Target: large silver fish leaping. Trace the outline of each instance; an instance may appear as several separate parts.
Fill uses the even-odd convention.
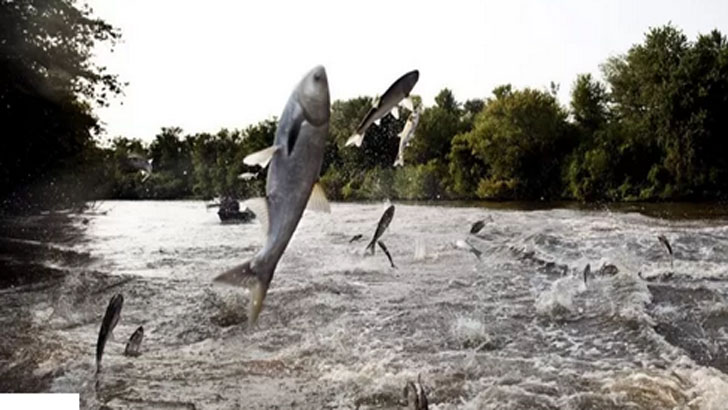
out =
[[[398,135],[400,139],[398,154],[393,166],[404,166],[403,154],[405,147],[408,146],[410,140],[414,137],[416,128],[418,124],[420,116],[420,108],[417,108],[408,119],[402,131]]]
[[[248,156],[243,162],[265,166],[270,162],[267,176],[266,197],[246,202],[259,218],[267,236],[264,247],[252,258],[215,278],[216,282],[247,287],[252,291],[248,321],[251,325],[255,323],[261,310],[277,264],[284,252],[297,226],[305,208],[329,212],[329,205],[318,183],[329,125],[330,105],[328,82],[324,67],[318,66],[307,73],[294,89],[285,107],[277,128],[273,146]]]
[[[412,102],[409,98],[410,93],[416,84],[419,78],[419,70],[414,70],[405,74],[394,82],[385,92],[380,98],[374,101],[373,105],[357,127],[355,134],[348,139],[345,145],[352,145],[361,146],[367,129],[374,123],[376,123],[390,112],[398,119],[398,110],[397,106],[401,103],[412,112],[413,106]]]

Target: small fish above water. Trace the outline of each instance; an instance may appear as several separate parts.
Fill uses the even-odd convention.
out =
[[[121,294],[117,294],[112,297],[107,307],[98,336],[96,356],[97,374],[101,369],[101,363],[104,349],[108,339],[112,336],[113,331],[120,318],[120,314],[123,304],[123,297]]]
[[[485,220],[480,220],[472,224],[470,231],[470,234],[476,234],[481,230],[482,230],[485,225]]]
[[[144,331],[141,325],[131,336],[129,340],[126,345],[124,353],[125,356],[135,357],[140,355],[140,349],[144,334]]]
[[[153,169],[153,159],[148,159],[142,155],[137,153],[132,153],[127,156],[127,165],[133,169],[138,170],[142,173],[143,177],[142,182],[146,181],[152,173]]]
[[[351,238],[349,242],[350,243],[357,241],[363,238],[363,235],[361,234],[357,234]]]
[[[583,272],[583,277],[584,285],[585,283],[586,285],[588,276],[591,275],[590,264],[587,264]]]
[[[400,103],[407,108],[412,111],[413,107],[412,101],[409,97],[411,91],[414,87],[418,80],[419,74],[418,70],[414,70],[405,74],[394,82],[385,92],[380,98],[375,100],[373,105],[357,127],[355,134],[350,137],[346,142],[345,146],[352,145],[361,146],[367,130],[374,123],[378,124],[379,120],[391,112],[396,119],[399,116],[397,107]]]
[[[390,205],[385,211],[379,221],[374,235],[372,239],[365,249],[371,251],[371,255],[375,253],[375,247],[376,243],[386,230],[390,223],[393,218],[395,207],[394,205]]]
[[[665,235],[658,235],[657,237],[660,243],[662,243],[668,252],[669,256],[670,256],[671,268],[673,268],[673,259],[674,257],[672,248],[669,241],[668,240]]]
[[[414,137],[416,128],[418,124],[421,112],[419,108],[417,108],[408,119],[402,131],[398,135],[400,139],[398,154],[393,165],[395,167],[404,165],[403,154],[404,150],[409,144],[410,140]]]
[[[238,175],[238,179],[245,180],[249,180],[257,177],[258,175],[258,173],[245,172]]]
[[[403,391],[403,394],[406,401],[408,410],[428,410],[428,401],[424,386],[422,385],[420,376],[418,374],[418,378],[417,382],[408,381]]]

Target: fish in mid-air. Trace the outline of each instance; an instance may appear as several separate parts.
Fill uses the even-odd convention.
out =
[[[418,107],[410,116],[405,124],[404,128],[398,135],[400,139],[398,153],[397,157],[394,162],[393,166],[404,166],[403,154],[405,147],[409,145],[410,140],[414,137],[416,128],[418,124],[420,116],[420,110]]]
[[[673,268],[673,259],[674,257],[672,248],[666,236],[662,235],[658,235],[658,239],[660,243],[662,243],[668,252],[670,256],[671,268]]]
[[[140,349],[144,334],[143,326],[139,326],[131,336],[125,347],[124,355],[127,356],[135,357],[140,355]]]
[[[252,258],[216,277],[213,281],[230,285],[248,287],[251,291],[248,320],[249,325],[255,324],[260,313],[277,264],[284,252],[294,232],[305,209],[331,212],[322,188],[317,183],[320,173],[329,125],[330,107],[329,90],[326,72],[323,66],[317,66],[308,72],[295,87],[286,104],[277,127],[273,146],[246,157],[246,163],[254,162],[258,165],[270,164],[267,171],[266,196],[244,202],[256,213],[266,234],[265,246]]]
[[[477,221],[472,225],[470,230],[470,234],[477,234],[485,225],[485,220],[481,220]]]
[[[365,249],[369,251],[373,254],[375,253],[375,249],[376,243],[379,239],[384,233],[388,227],[390,223],[393,218],[395,208],[394,205],[390,205],[385,211],[380,219],[375,232],[370,242]]]
[[[140,154],[136,153],[132,153],[127,156],[127,164],[132,168],[141,172],[143,176],[142,182],[146,181],[152,173],[153,169],[153,159],[148,159]]]
[[[111,299],[107,307],[98,336],[96,355],[97,373],[101,370],[101,363],[104,350],[107,341],[112,335],[113,331],[119,320],[121,311],[123,304],[123,296],[120,294],[116,294]]]
[[[246,172],[239,175],[238,174],[238,179],[245,180],[249,180],[257,177],[258,175],[258,173]]]
[[[351,243],[355,241],[357,241],[363,238],[363,235],[361,234],[356,234],[350,239],[349,243]]]
[[[404,397],[407,402],[407,410],[428,410],[428,401],[425,390],[419,375],[417,382],[408,381],[403,392]]]
[[[378,124],[379,120],[391,112],[395,118],[399,117],[399,112],[397,106],[401,103],[406,108],[413,112],[413,103],[409,97],[411,92],[419,78],[419,70],[414,70],[405,74],[395,81],[385,92],[380,98],[374,100],[373,105],[359,124],[356,129],[355,134],[348,139],[345,145],[352,145],[361,146],[367,129],[374,123]]]
[[[591,273],[590,264],[587,264],[583,272],[583,277],[584,285],[585,283],[586,285],[588,276],[592,274]]]
[[[386,255],[389,260],[391,267],[396,269],[396,267],[390,254],[385,244],[380,240],[377,242],[380,247]]]

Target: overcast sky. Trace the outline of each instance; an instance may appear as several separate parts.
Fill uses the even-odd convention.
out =
[[[692,39],[715,28],[728,35],[728,0],[695,1],[573,0],[445,1],[284,1],[88,0],[96,15],[120,29],[124,38],[113,53],[99,49],[96,60],[128,83],[124,95],[112,101],[112,107],[96,110],[110,137],[123,136],[151,141],[163,126],[181,126],[185,132],[215,132],[221,128],[240,128],[273,116],[279,116],[294,84],[314,65],[323,64],[327,70],[332,100],[380,94],[400,75],[417,67],[421,76],[413,92],[422,96],[426,105],[431,105],[438,90],[450,87],[459,101],[490,96],[493,88],[503,83],[546,89],[552,80],[560,85],[559,99],[565,105],[577,73],[600,74],[599,67],[608,57],[626,52],[631,45],[641,42],[648,28],[672,22]]]

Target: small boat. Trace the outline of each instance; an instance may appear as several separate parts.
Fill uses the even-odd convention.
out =
[[[246,223],[251,221],[255,218],[255,214],[247,207],[241,212],[239,203],[236,199],[229,197],[224,197],[219,204],[218,216],[222,222],[229,222]]]

